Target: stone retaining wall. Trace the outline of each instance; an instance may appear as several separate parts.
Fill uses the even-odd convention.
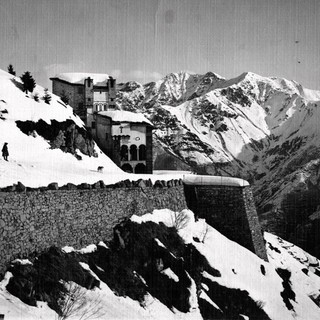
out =
[[[186,208],[186,204],[182,181],[173,180],[166,182],[157,181],[154,185],[149,181],[141,181],[135,182],[125,181],[106,188],[101,182],[94,185],[83,184],[78,186],[69,184],[57,190],[57,184],[52,184],[45,188],[29,191],[21,184],[8,188],[21,191],[0,192],[0,274],[4,272],[8,263],[16,258],[23,258],[34,252],[39,252],[52,245],[63,246],[67,245],[80,248],[91,243],[95,243],[100,240],[110,240],[113,233],[113,228],[119,221],[134,214],[142,215],[155,209],[167,208],[177,211]]]
[[[175,211],[180,211],[188,207],[194,212],[196,216],[205,218],[207,222],[229,238],[249,249],[263,259],[267,260],[265,247],[251,191],[250,186],[212,185],[184,185],[182,180],[160,181],[154,182],[141,180],[134,182],[128,180],[106,187],[102,181],[91,185],[84,183],[77,186],[70,183],[60,188],[55,182],[43,188],[35,189],[27,188],[20,183],[0,190],[0,275],[4,272],[9,262],[16,258],[23,258],[34,252],[39,252],[53,245],[62,247],[67,245],[79,248],[101,240],[110,240],[113,235],[113,227],[122,220],[134,214],[142,215],[155,209],[168,208]]]
[[[224,235],[255,253],[262,259],[267,260],[267,256],[264,241],[255,206],[250,186],[239,187],[235,186],[207,185],[185,185],[185,192],[188,207],[195,213],[196,217],[205,218],[207,222]]]

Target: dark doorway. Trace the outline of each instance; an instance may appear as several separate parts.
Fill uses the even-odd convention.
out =
[[[125,165],[124,163],[121,167],[122,170],[128,173],[133,173],[133,169],[131,165],[127,163]]]
[[[135,168],[135,173],[146,173],[146,166],[142,163],[138,163]]]

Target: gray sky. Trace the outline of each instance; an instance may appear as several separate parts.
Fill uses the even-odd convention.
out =
[[[84,72],[107,73],[116,77],[118,82],[134,80],[144,83],[157,80],[171,72],[188,71],[196,73],[215,72],[226,78],[234,77],[246,71],[254,72],[264,76],[276,76],[298,81],[307,88],[320,89],[320,0],[315,0],[0,0],[0,68],[6,70],[9,63],[13,64],[19,76],[27,69],[33,74],[37,83],[52,88],[48,78],[60,72]]]

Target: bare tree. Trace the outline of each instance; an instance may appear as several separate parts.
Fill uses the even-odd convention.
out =
[[[186,227],[188,225],[189,221],[188,217],[184,212],[184,210],[183,210],[179,212],[174,212],[172,217],[173,221],[172,220],[173,225],[176,229],[177,231],[182,229]]]
[[[207,237],[209,229],[209,226],[206,222],[205,224],[205,228],[203,232],[203,233],[202,241],[200,242],[204,243]]]
[[[102,303],[101,299],[97,299],[93,301],[88,301],[86,297],[86,292],[84,288],[77,284],[73,282],[69,282],[65,284],[67,291],[63,297],[58,302],[61,309],[61,313],[58,318],[59,320],[63,320],[67,319],[72,316],[77,316],[79,320],[97,319],[103,315],[102,310]]]

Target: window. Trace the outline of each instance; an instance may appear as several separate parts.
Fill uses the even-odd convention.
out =
[[[110,99],[112,103],[114,100],[114,98],[113,98]]]
[[[123,145],[121,146],[120,155],[121,161],[126,161],[130,160],[128,158],[128,147],[127,145]]]
[[[96,128],[96,124],[94,120],[91,124],[92,129],[95,129]]]
[[[87,98],[88,102],[91,102],[91,98]]]
[[[132,161],[136,161],[137,159],[137,146],[135,145],[131,145],[130,148],[130,160]]]
[[[146,160],[146,146],[144,145],[140,145],[139,148],[139,160]]]
[[[106,135],[106,140],[108,140],[109,136],[107,132]]]

